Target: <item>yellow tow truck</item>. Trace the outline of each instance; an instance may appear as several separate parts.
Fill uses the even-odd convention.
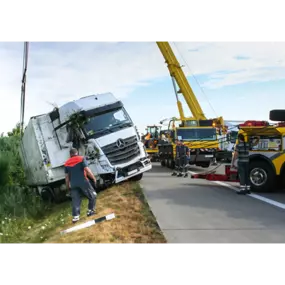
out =
[[[243,134],[250,147],[249,158],[249,172],[251,187],[252,191],[259,192],[272,192],[280,188],[285,189],[285,110],[271,110],[269,119],[278,123],[271,124],[267,121],[247,121],[239,125],[239,133]],[[205,173],[192,175],[192,178],[196,178],[219,181],[238,182],[238,169],[231,169],[229,165],[225,165],[225,174]]]
[[[238,132],[244,134],[244,135],[250,146],[250,164],[249,166],[251,187],[253,191],[268,192],[273,191],[278,188],[285,186],[285,110],[272,110],[270,113],[270,120],[279,122],[275,124],[271,124],[266,121],[247,121],[243,124],[239,125],[240,131]]]

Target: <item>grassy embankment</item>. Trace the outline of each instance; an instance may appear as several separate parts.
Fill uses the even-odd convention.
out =
[[[118,186],[114,186],[98,194],[97,205],[97,215],[88,219],[84,216],[87,208],[87,201],[83,199],[82,206],[82,219],[79,223],[115,212],[116,218],[112,220],[103,222],[94,226],[61,236],[59,232],[74,225],[71,222],[71,206],[69,201],[58,205],[49,205],[42,202],[40,198],[36,196],[25,186],[24,173],[22,168],[18,152],[19,134],[17,127],[9,135],[8,137],[0,137],[0,243],[114,243],[162,243],[166,242],[156,222],[155,218],[151,212],[139,184],[135,182],[128,182]]]

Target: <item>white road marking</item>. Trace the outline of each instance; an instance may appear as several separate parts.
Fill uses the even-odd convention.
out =
[[[247,194],[247,196],[249,196],[253,198],[264,202],[274,206],[285,210],[285,204],[281,203],[276,201],[262,196],[257,194]],[[213,182],[220,185],[231,189],[236,191],[240,190],[237,187],[230,185],[224,182],[219,181],[215,181],[207,180]],[[188,172],[192,174],[198,174],[198,173],[191,171]]]
[[[220,181],[213,181],[211,182],[215,182],[215,183],[220,185],[223,186],[227,187],[233,190],[237,191],[240,190],[236,187]]]
[[[265,197],[255,194],[249,194],[247,195],[253,198],[257,199],[272,205],[282,209],[285,209],[285,204],[278,202],[274,200],[269,199]]]

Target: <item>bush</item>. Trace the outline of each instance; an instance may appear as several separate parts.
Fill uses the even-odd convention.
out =
[[[2,153],[0,153],[0,186],[4,186],[8,184],[9,182],[9,176],[10,172],[9,161],[8,156]]]
[[[17,242],[21,236],[25,235],[28,226],[43,218],[49,206],[49,205],[43,203],[40,197],[39,197],[31,190],[26,186],[24,171],[19,151],[20,139],[19,133],[17,127],[12,130],[12,132],[8,133],[8,137],[1,136],[0,139],[0,242],[3,241],[2,235],[5,234],[5,241],[12,242]]]

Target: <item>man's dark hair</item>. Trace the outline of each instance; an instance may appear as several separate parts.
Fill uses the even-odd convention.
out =
[[[238,134],[238,139],[242,141],[245,141],[244,135],[242,134]]]
[[[70,151],[70,156],[74,156],[78,154],[78,150],[76,148],[72,148]]]

